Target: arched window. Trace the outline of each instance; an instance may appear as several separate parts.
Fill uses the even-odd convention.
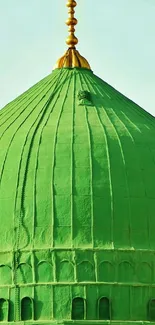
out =
[[[148,307],[148,317],[150,321],[155,321],[155,299],[151,299],[149,302]]]
[[[148,283],[152,282],[152,268],[150,264],[145,262],[141,262],[143,263],[140,263],[137,269],[137,273],[136,271],[137,276],[137,280],[140,282],[144,283]]]
[[[32,283],[32,268],[29,264],[25,263],[22,263],[18,266],[17,271],[17,279],[18,283]]]
[[[113,282],[115,279],[114,268],[113,264],[107,261],[106,261],[99,263],[98,271],[99,269],[98,276],[98,280],[101,282]]]
[[[62,261],[59,265],[58,269],[57,270],[58,281],[66,281],[71,282],[69,281],[73,282],[74,280],[74,271],[73,264],[71,262],[64,260],[66,261]]]
[[[133,282],[134,280],[134,269],[132,264],[127,261],[122,261],[118,266],[118,281],[121,282]]]
[[[77,297],[73,299],[72,304],[72,319],[76,320],[80,320],[84,319],[84,299],[79,297]]]
[[[79,282],[91,282],[95,281],[95,278],[94,265],[88,261],[84,261],[80,263],[77,266],[77,277]]]
[[[48,262],[44,261],[42,261],[38,264],[36,278],[37,282],[52,282],[53,280],[53,265]]]
[[[33,316],[33,301],[32,299],[28,297],[24,297],[21,302],[21,319],[24,320],[32,320]]]
[[[108,298],[107,297],[103,297],[99,299],[99,307],[98,305],[99,311],[98,309],[99,313],[99,320],[109,320],[111,318],[110,315],[110,303]]]
[[[7,321],[8,319],[8,301],[2,298],[0,300],[0,321]]]

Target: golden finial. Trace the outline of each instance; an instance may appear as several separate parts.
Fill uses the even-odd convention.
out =
[[[74,8],[75,8],[77,4],[75,0],[68,0],[66,6],[70,9],[68,10],[69,16],[66,22],[67,26],[69,26],[68,31],[69,31],[69,35],[66,41],[67,46],[68,44],[68,49],[64,56],[59,59],[54,67],[54,69],[59,68],[82,68],[91,69],[89,64],[85,58],[81,56],[79,52],[76,50],[75,46],[77,45],[78,41],[74,33],[75,31],[75,25],[76,25],[78,21],[77,20],[74,16],[75,11]]]
[[[69,35],[66,41],[66,44],[70,47],[68,48],[72,47],[70,48],[75,48],[75,46],[78,42],[78,40],[75,35],[74,33],[75,31],[75,27],[74,27],[78,22],[76,18],[74,16],[75,11],[74,8],[75,8],[77,4],[76,1],[72,0],[68,0],[67,4],[66,5],[69,9],[68,11],[69,17],[66,21],[66,25],[70,26],[68,30],[70,34]]]

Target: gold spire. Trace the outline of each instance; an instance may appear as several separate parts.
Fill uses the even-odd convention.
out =
[[[68,45],[68,49],[64,56],[59,59],[54,67],[54,69],[58,68],[62,68],[67,67],[73,68],[77,67],[91,69],[89,64],[86,59],[79,54],[75,47],[77,45],[78,41],[74,33],[75,31],[75,25],[76,25],[78,21],[77,20],[74,16],[75,11],[74,8],[75,8],[77,4],[75,0],[68,0],[66,5],[68,8],[68,12],[69,16],[67,20],[66,19],[66,23],[69,28],[68,27],[69,34],[68,38],[66,40],[66,44]]]
[[[74,33],[75,31],[75,27],[74,27],[78,22],[76,18],[74,16],[74,12],[75,14],[74,6],[75,8],[77,4],[76,1],[72,0],[68,0],[67,5],[66,5],[69,9],[68,11],[69,17],[66,21],[66,25],[70,26],[69,27],[68,30],[70,34],[69,35],[67,39],[66,38],[66,43],[69,47],[70,49],[70,47],[75,48],[75,44],[76,46],[78,42],[78,40],[75,35]]]

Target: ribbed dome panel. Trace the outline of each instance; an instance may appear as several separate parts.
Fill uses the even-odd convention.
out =
[[[5,107],[0,113],[0,223],[1,251],[23,250],[53,248],[86,248],[109,249],[119,248],[126,249],[155,249],[154,237],[155,217],[155,183],[152,177],[155,173],[155,125],[153,117],[97,77],[90,71],[83,69],[58,69]],[[90,99],[78,97],[79,91],[90,92]]]

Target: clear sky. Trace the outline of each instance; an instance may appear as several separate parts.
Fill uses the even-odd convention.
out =
[[[99,76],[125,95],[140,105],[155,116],[155,0],[77,0],[78,4],[76,11],[76,16],[79,21],[77,28],[76,35],[79,39],[78,49],[88,60],[95,74]],[[65,39],[67,35],[67,27],[64,23],[67,17],[66,0],[0,0],[0,40],[1,44],[0,51],[0,108],[20,94],[41,79],[50,73],[55,62],[66,50]]]

